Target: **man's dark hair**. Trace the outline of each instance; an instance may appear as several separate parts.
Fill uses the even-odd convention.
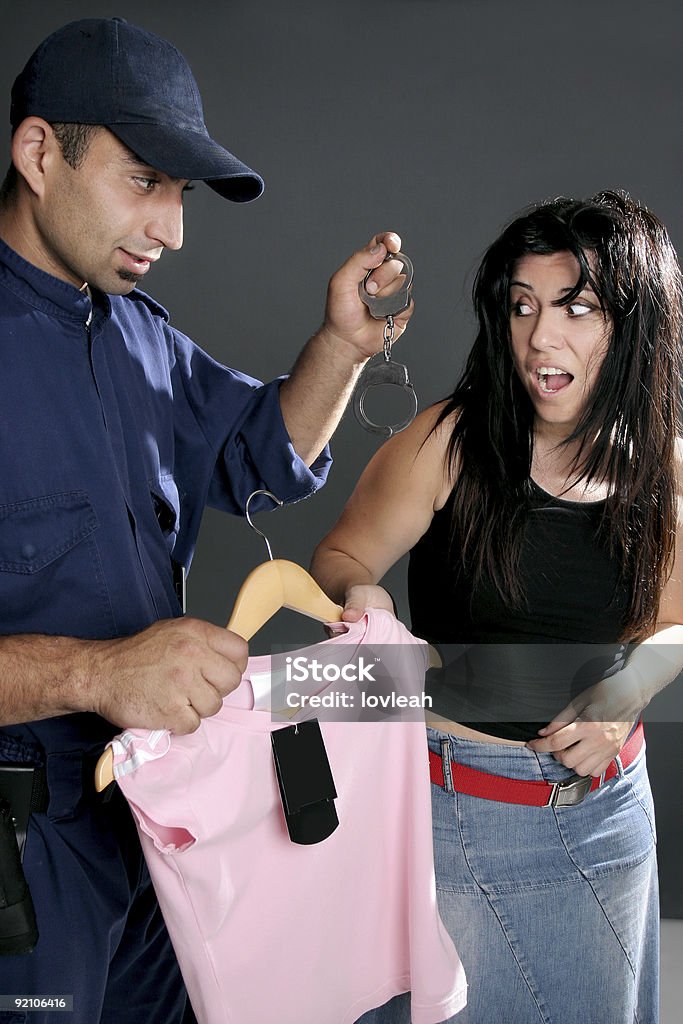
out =
[[[64,160],[75,170],[82,164],[93,136],[100,129],[99,125],[57,122],[50,125],[58,141]]]
[[[100,129],[99,125],[64,122],[58,122],[50,124],[59,144],[63,158],[75,170],[82,164],[93,136]],[[8,170],[0,189],[0,204],[5,205],[15,194],[18,181],[18,173],[13,163]]]
[[[681,429],[682,281],[676,254],[664,227],[654,215],[623,192],[605,191],[585,201],[562,198],[536,206],[512,222],[487,251],[474,281],[474,303],[480,328],[463,375],[438,419],[457,413],[449,444],[450,465],[456,480],[452,532],[453,558],[468,565],[477,579],[487,574],[508,604],[523,602],[518,570],[523,528],[529,506],[534,410],[514,367],[511,348],[509,290],[516,263],[527,254],[573,253],[580,269],[575,285],[561,300],[562,306],[573,302],[588,282],[593,287],[612,335],[609,347],[577,426],[563,444],[579,445],[573,468],[574,481],[607,481],[612,492],[605,504],[601,533],[609,550],[620,559],[631,600],[624,624],[624,639],[641,639],[654,629],[661,593],[671,568],[676,521],[675,444]]]

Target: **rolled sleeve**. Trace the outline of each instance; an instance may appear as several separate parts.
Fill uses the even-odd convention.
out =
[[[244,515],[247,498],[256,490],[268,489],[284,503],[292,503],[310,496],[324,484],[332,459],[327,445],[310,468],[296,453],[284,422],[279,400],[279,388],[286,374],[265,384],[255,378],[220,364],[184,335],[169,327],[174,352],[172,376],[175,444],[175,476],[181,493],[182,517],[188,548],[193,545],[204,504],[233,514]],[[268,498],[262,498],[261,508],[273,507]]]
[[[233,501],[243,511],[248,497],[254,490],[267,489],[286,504],[305,499],[314,493],[325,483],[332,461],[328,445],[309,468],[296,452],[284,422],[279,400],[279,388],[284,376],[254,389],[237,431],[228,439],[223,452],[223,468],[229,481]],[[254,510],[271,507],[269,499],[264,498],[253,505]],[[213,487],[209,497],[210,504],[220,504],[219,493],[213,493]],[[225,485],[225,478],[221,483],[221,493]]]

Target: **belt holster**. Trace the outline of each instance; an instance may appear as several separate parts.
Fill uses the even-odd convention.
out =
[[[22,859],[30,813],[35,811],[42,812],[47,809],[48,797],[45,768],[39,766],[3,761],[0,765],[0,955],[17,955],[31,952],[39,939],[33,903],[22,867]]]

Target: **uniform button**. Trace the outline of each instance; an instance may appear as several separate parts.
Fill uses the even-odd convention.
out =
[[[36,554],[37,549],[33,543],[27,542],[22,546],[21,551],[24,558],[28,560],[32,559]]]

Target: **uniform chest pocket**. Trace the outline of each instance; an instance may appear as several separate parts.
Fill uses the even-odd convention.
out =
[[[84,492],[67,492],[37,498],[26,501],[0,506],[0,571],[33,575],[62,556],[92,533],[98,526],[97,517]]]
[[[0,506],[0,624],[2,633],[33,632],[89,636],[110,634],[113,627],[113,616],[96,541],[98,519],[86,493],[80,490],[48,495]]]

